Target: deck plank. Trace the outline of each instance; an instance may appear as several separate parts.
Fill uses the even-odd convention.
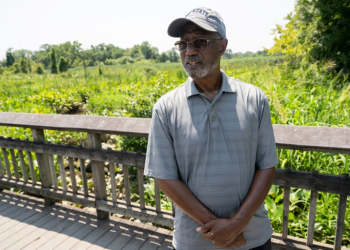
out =
[[[172,245],[172,236],[167,236],[162,244],[158,249],[159,250],[167,250],[174,249]]]
[[[26,246],[25,250],[30,249],[37,249],[49,241],[72,224],[74,223],[74,220],[70,218],[67,216],[66,218],[59,223],[55,227],[48,231],[47,231],[37,239]]]
[[[87,249],[90,247],[98,240],[114,227],[118,222],[119,221],[107,221],[100,226],[96,228],[82,240],[77,243],[76,245],[69,249],[79,250],[82,250]]]
[[[44,225],[51,220],[55,218],[58,213],[58,212],[57,208],[50,208],[52,209],[48,209],[42,213],[37,213],[38,216],[34,216],[32,217],[37,217],[33,220],[32,218],[32,223],[21,223],[16,227],[14,227],[0,234],[1,248],[5,249],[6,248],[10,246],[15,244],[19,239],[26,238],[26,237],[31,231]],[[17,229],[19,228],[20,230]]]
[[[13,219],[9,221],[2,223],[0,229],[0,234],[9,229],[16,226],[22,222],[28,220],[29,220],[30,217],[34,216],[34,215],[44,211],[44,209],[48,209],[41,205],[37,204],[31,208],[29,207],[19,216],[15,219]],[[1,234],[0,236],[1,238]]]
[[[68,238],[69,238],[69,236],[73,234],[84,226],[89,223],[90,219],[90,217],[82,214],[77,214],[73,216],[74,223],[58,234],[54,237],[48,242],[37,249],[45,250],[54,249],[60,244]]]
[[[40,239],[43,234],[50,230],[65,219],[63,215],[67,212],[62,209],[61,208],[56,210],[54,214],[50,213],[49,215],[45,216],[46,220],[39,226],[30,225],[13,235],[17,238],[15,242],[13,242],[10,247],[9,245],[6,249],[13,250],[21,249],[32,243],[32,242]]]
[[[146,227],[146,225],[145,224],[143,228],[138,230],[132,240],[128,242],[128,244],[122,249],[125,250],[129,250],[140,249],[148,240],[155,232],[154,231],[156,230],[148,229]]]
[[[140,245],[139,247],[137,247],[140,243],[140,240],[136,237],[139,233],[141,236],[142,232],[142,228],[144,227],[144,224],[133,222],[132,221],[129,228],[125,230],[108,245],[107,249],[115,250],[124,249],[139,249]],[[127,247],[128,246],[126,245],[133,246],[133,248]],[[144,241],[140,244],[142,245]]]
[[[109,220],[97,220],[96,213],[59,204],[51,206],[45,206],[41,199],[14,193],[5,190],[0,193],[0,249],[72,249],[76,250],[83,249],[116,249],[135,250],[140,249],[147,250],[158,249],[164,243],[164,249],[172,249],[171,244],[171,232],[168,230],[111,216]]]
[[[91,233],[96,228],[100,226],[105,221],[99,220],[96,219],[98,218],[90,218],[90,223],[89,223],[85,225],[79,230],[71,235],[64,241],[55,248],[58,249],[69,249],[73,247],[75,245],[81,240]]]
[[[140,249],[141,250],[155,250],[159,248],[169,234],[170,232],[167,230],[160,228],[156,228],[156,231],[154,232]]]
[[[105,234],[100,238],[91,246],[87,249],[95,250],[104,249],[106,248],[109,249],[111,248],[107,248],[114,239],[119,237],[121,233],[122,233],[126,230],[127,231],[129,227],[132,222],[130,221],[126,221],[123,223],[121,219],[120,222],[115,224],[116,225],[112,228]]]

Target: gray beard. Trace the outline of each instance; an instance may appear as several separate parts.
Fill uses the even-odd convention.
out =
[[[214,61],[210,63],[206,63],[201,55],[196,55],[198,56],[193,56],[192,59],[200,60],[201,64],[202,62],[202,67],[198,69],[194,70],[190,70],[187,66],[187,62],[189,59],[190,58],[186,57],[184,63],[183,61],[182,65],[185,71],[188,76],[194,79],[197,78],[202,78],[208,75],[217,67],[219,62],[218,61]]]

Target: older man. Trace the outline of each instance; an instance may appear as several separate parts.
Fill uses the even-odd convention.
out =
[[[275,171],[274,167],[278,162],[267,97],[259,88],[229,77],[220,69],[220,59],[227,47],[226,30],[222,19],[218,13],[208,8],[198,8],[191,11],[186,17],[173,20],[168,29],[168,35],[182,39],[174,44],[179,51],[184,69],[189,77],[185,83],[161,97],[154,107],[146,160],[145,174],[157,179],[162,190],[175,204],[175,227],[173,245],[178,250],[237,248],[244,249],[269,249],[272,230],[263,202],[273,181]]]

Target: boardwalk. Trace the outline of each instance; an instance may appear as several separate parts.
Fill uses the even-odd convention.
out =
[[[96,219],[96,214],[78,208],[74,208],[58,204],[51,206],[44,207],[42,200],[22,195],[18,195],[4,190],[0,195],[0,249],[72,249],[76,250],[81,249],[128,249],[133,250],[140,249],[144,250],[159,249],[173,249],[171,245],[172,233],[171,231],[110,216],[111,220],[100,221]]]

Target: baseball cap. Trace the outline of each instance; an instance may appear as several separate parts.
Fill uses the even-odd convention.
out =
[[[168,35],[172,37],[181,37],[181,30],[184,25],[189,21],[208,31],[214,32],[218,32],[222,38],[226,38],[226,30],[225,25],[221,16],[215,11],[208,8],[203,7],[199,8],[196,8],[190,11],[184,18],[180,18],[176,19],[169,25],[168,30]]]

